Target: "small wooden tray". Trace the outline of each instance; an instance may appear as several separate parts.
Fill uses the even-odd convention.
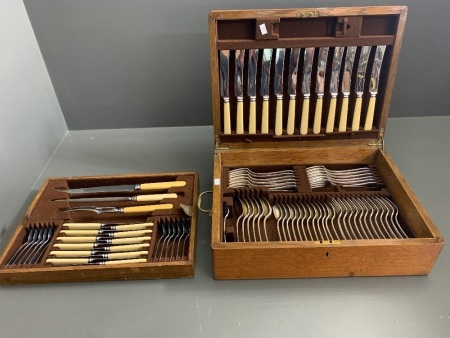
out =
[[[195,208],[198,190],[198,174],[190,172],[172,173],[107,176],[64,177],[47,179],[39,191],[6,247],[0,258],[0,284],[24,284],[116,280],[169,278],[194,277],[197,212]],[[66,236],[67,223],[135,224],[150,223],[145,229],[151,233],[143,235],[149,237],[139,243],[145,243],[147,253],[139,258],[142,262],[108,265],[91,265],[87,264],[77,265],[55,266],[48,262],[48,258],[54,258],[50,251],[60,251],[58,244],[65,243],[59,238]],[[133,185],[145,183],[172,182],[175,180],[186,183],[177,187],[152,190],[115,193],[68,194],[59,190],[116,185]],[[38,229],[52,229],[52,235],[48,245],[31,247],[27,253],[33,252],[28,260],[22,259],[21,264],[11,264],[19,248],[27,245],[31,229],[37,233]],[[133,212],[97,214],[91,211],[65,211],[68,207],[90,206],[127,208],[141,207],[147,204],[156,207],[162,204],[171,209],[159,209],[152,211],[132,210]],[[153,201],[78,202],[67,201],[68,198],[101,197],[126,197],[151,194],[172,194]],[[33,262],[32,255],[37,254],[42,247],[42,253],[37,261]],[[26,256],[22,250],[22,256]]]

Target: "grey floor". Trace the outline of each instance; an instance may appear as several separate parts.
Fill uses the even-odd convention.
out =
[[[239,281],[215,281],[212,277],[210,238],[210,222],[207,215],[200,214],[198,226],[196,276],[192,279],[87,283],[0,287],[0,323],[1,337],[264,337],[448,337],[450,333],[450,296],[449,247],[445,246],[431,274],[425,277],[338,278],[318,279]],[[174,128],[82,131],[69,132],[42,174],[30,196],[34,195],[46,177],[178,171],[196,171],[200,174],[201,190],[208,190],[212,185],[213,132],[211,127]],[[449,204],[450,178],[448,171],[450,167],[450,117],[389,119],[386,138],[386,148],[446,239],[450,239],[447,213]]]

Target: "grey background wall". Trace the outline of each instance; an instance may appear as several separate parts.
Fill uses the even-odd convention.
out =
[[[27,206],[31,201],[30,191],[63,137],[67,132],[67,128],[35,37],[24,6],[22,2],[14,0],[1,0],[0,5],[0,98],[1,105],[0,140],[0,243],[5,244],[10,235],[7,231],[11,224],[17,224],[24,214]]]
[[[450,45],[448,41],[448,15],[450,11],[450,2],[439,0],[408,0],[386,1],[381,0],[337,1],[326,0],[284,1],[262,0],[258,1],[184,0],[159,1],[155,0],[24,0],[28,13],[69,129],[87,129],[203,125],[212,124],[208,50],[207,16],[209,11],[215,9],[266,8],[385,5],[409,5],[408,19],[390,117],[450,115],[448,100],[450,65]]]

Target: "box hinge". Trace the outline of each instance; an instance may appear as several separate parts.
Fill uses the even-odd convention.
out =
[[[222,145],[218,136],[217,134],[215,137],[215,149],[216,153],[218,151],[229,150],[229,147],[228,146],[224,146]]]
[[[384,128],[381,128],[380,131],[379,137],[377,141],[372,141],[368,143],[369,146],[373,146],[380,147],[383,151],[385,147],[384,144]]]

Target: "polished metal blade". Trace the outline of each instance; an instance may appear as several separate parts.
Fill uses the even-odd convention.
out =
[[[238,97],[243,97],[243,82],[244,66],[245,50],[236,50],[235,53],[235,58],[234,83],[235,95]]]
[[[386,45],[379,45],[376,49],[375,57],[373,65],[370,79],[369,92],[373,95],[377,94],[378,91],[379,77],[384,55],[385,53]]]
[[[288,94],[291,95],[296,95],[297,89],[298,73],[299,55],[300,57],[301,48],[291,48],[290,51],[290,62],[289,66],[288,85]]]
[[[269,96],[270,76],[271,63],[272,55],[272,49],[264,49],[263,52],[262,64],[261,73],[261,87],[260,92],[261,96]]]
[[[250,51],[249,49],[248,70],[248,79],[247,92],[249,97],[256,97],[256,89],[257,71],[257,67],[259,50],[257,49],[251,49]]]
[[[339,79],[341,67],[342,59],[345,48],[346,47],[335,47],[332,64],[331,74],[330,81],[330,92],[332,96],[336,96],[338,93],[339,83]]]
[[[329,47],[322,47],[319,49],[318,64],[317,70],[316,87],[316,93],[320,96],[324,94],[325,80],[327,61],[328,57]]]
[[[277,95],[282,95],[283,93],[283,78],[284,64],[285,48],[278,48],[276,51],[275,67],[274,84],[274,94]]]
[[[125,192],[132,192],[138,190],[139,190],[139,185],[114,185],[110,186],[105,186],[89,187],[85,188],[69,189],[61,189],[58,191],[72,194],[79,194],[98,193],[102,193]]]
[[[315,48],[313,47],[308,47],[310,48],[305,48],[303,71],[302,91],[303,95],[307,95],[308,96],[310,95],[311,81],[311,76],[313,63],[314,53]]]
[[[360,57],[358,65],[357,74],[355,85],[355,91],[358,95],[362,95],[363,91],[364,91],[364,87],[366,72],[369,56],[370,56],[371,46],[362,46],[361,48]]]
[[[348,46],[347,50],[344,68],[344,72],[342,80],[342,91],[344,95],[344,96],[348,96],[350,94],[351,88],[351,81],[354,63],[355,56],[357,48],[356,46]]]
[[[228,50],[221,50],[219,54],[220,58],[220,91],[220,95],[224,98],[228,98],[229,96],[229,59],[230,51]]]

